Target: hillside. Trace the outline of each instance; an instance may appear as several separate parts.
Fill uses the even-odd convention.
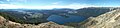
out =
[[[79,28],[120,28],[120,9],[115,10],[110,12],[108,12],[97,17],[93,17],[88,19],[89,20],[83,21],[85,22],[81,24],[83,25]]]
[[[89,7],[87,8],[83,8],[76,10],[78,12],[74,15],[78,15],[88,17],[86,18],[92,17],[96,17],[107,12],[111,11],[116,9],[117,8],[107,7]]]
[[[5,19],[4,17],[0,16],[0,28],[73,28],[75,27],[66,26],[57,24],[53,22],[42,23],[37,25],[29,24],[22,24],[10,21]]]

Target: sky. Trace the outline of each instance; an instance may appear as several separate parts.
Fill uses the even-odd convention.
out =
[[[77,9],[87,7],[120,7],[120,0],[0,0],[0,9],[10,9],[23,8],[36,9],[46,9],[59,8],[70,8]]]

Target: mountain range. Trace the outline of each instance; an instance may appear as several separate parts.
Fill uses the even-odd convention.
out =
[[[3,18],[4,16],[4,20],[5,19],[12,22],[19,23],[21,24],[19,25],[24,24],[30,24],[37,25],[41,24],[41,26],[43,22],[44,23],[46,24],[48,22],[55,22],[52,24],[56,23],[58,27],[58,25],[64,25],[68,27],[75,28],[119,28],[120,27],[119,24],[119,12],[120,10],[118,6],[118,8],[110,7],[90,7],[86,8],[83,8],[75,10],[74,9],[64,8],[58,9],[44,10],[40,10],[32,9],[33,10],[24,9],[26,10],[22,9],[2,9],[0,10],[0,14]],[[2,21],[2,18],[1,19]]]

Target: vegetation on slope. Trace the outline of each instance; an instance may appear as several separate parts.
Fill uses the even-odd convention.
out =
[[[37,24],[41,23],[48,22],[45,18],[44,20],[45,16],[44,18],[40,18],[40,15],[39,14],[35,15],[37,14],[33,15],[24,17],[27,18],[25,19],[22,17],[21,19],[19,16],[11,15],[10,12],[0,12],[0,15],[4,17],[5,17],[5,19],[15,22],[25,24]],[[14,14],[14,13],[13,12],[13,14]]]
[[[5,17],[5,19],[15,22],[22,23],[26,23],[24,21],[20,20],[19,21],[15,19],[17,19],[17,18],[8,14],[4,12],[0,12],[0,15],[4,17]]]

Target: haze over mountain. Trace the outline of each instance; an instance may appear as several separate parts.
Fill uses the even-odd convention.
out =
[[[1,14],[0,19],[0,24],[1,28],[4,28],[2,27],[7,28],[99,28],[103,27],[110,28],[119,28],[119,6],[118,8],[110,7],[91,7],[87,8],[84,8],[76,10],[68,9],[59,9],[45,10],[38,10],[34,9],[32,10],[28,10],[24,9],[26,10],[22,9],[1,9],[0,12],[0,16]],[[107,25],[108,23],[110,25]],[[105,23],[106,25],[104,25]],[[116,20],[113,20],[114,19]],[[110,26],[112,27],[109,27]]]
[[[120,10],[120,0],[0,0],[0,28],[120,28],[120,12],[119,14]]]
[[[21,8],[34,9],[47,9],[60,8],[69,8],[76,9],[88,7],[120,7],[120,3],[119,2],[120,0],[0,0],[0,9],[16,9]],[[114,1],[114,2],[113,3],[113,1]]]

